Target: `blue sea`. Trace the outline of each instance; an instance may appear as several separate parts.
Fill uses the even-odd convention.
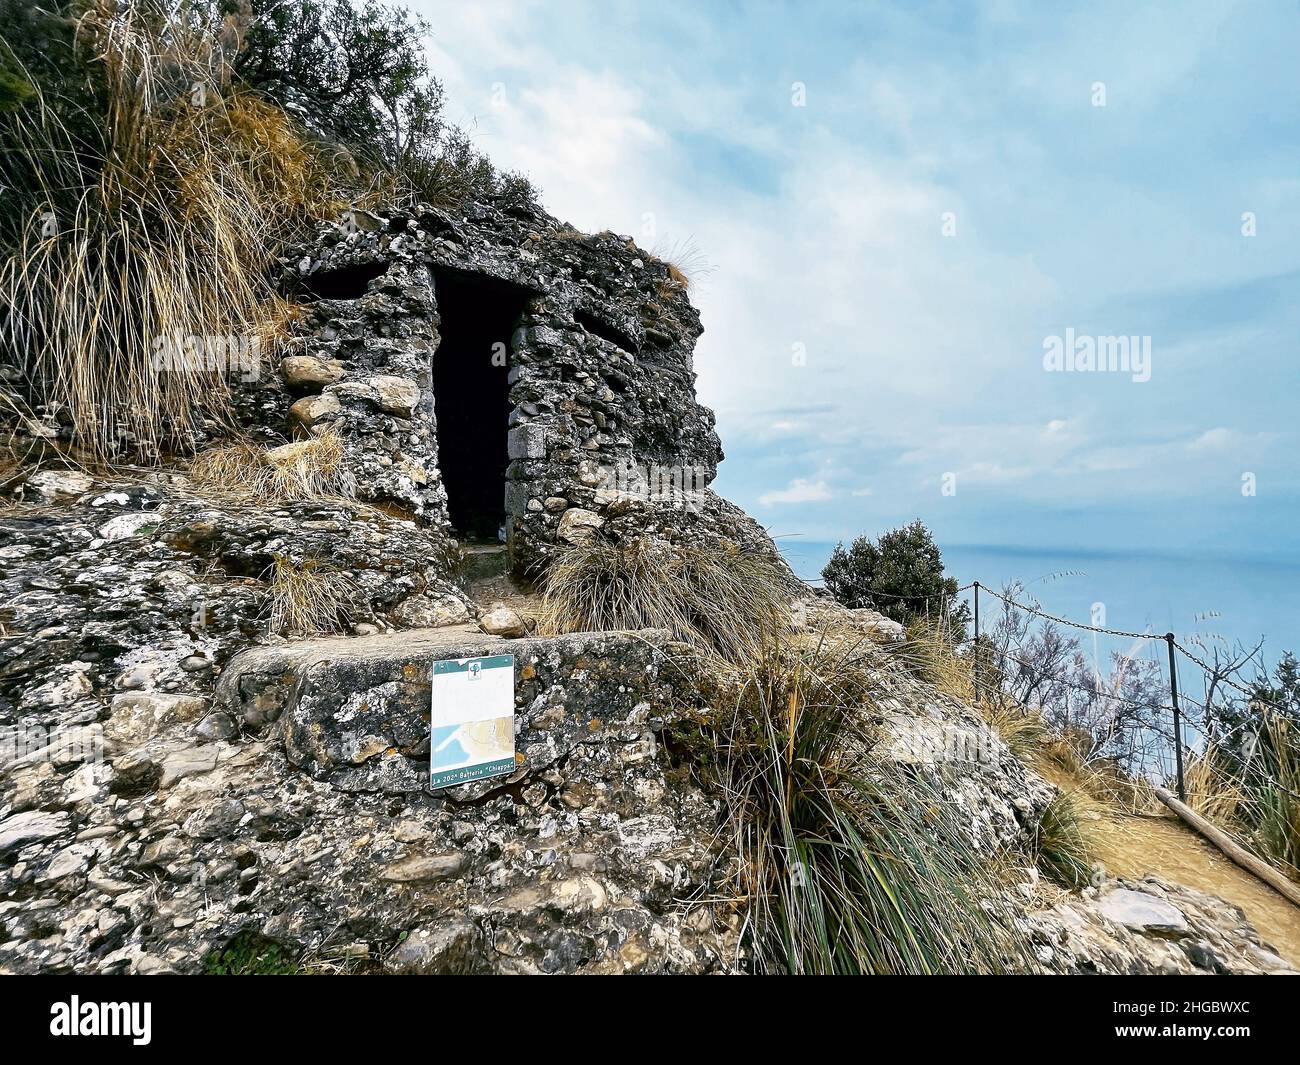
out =
[[[1181,641],[1228,648],[1239,642],[1250,648],[1263,639],[1261,655],[1271,668],[1284,651],[1300,652],[1300,556],[1108,553],[1082,549],[981,545],[941,546],[945,571],[963,586],[975,580],[998,590],[1009,580],[1021,580],[1028,594],[1052,614],[1088,623],[1095,603],[1104,605],[1105,627],[1135,632],[1174,633]],[[820,583],[820,571],[835,545],[780,538],[780,548],[799,576]],[[1096,647],[1103,662],[1110,650],[1126,650],[1133,641],[1101,639]],[[992,611],[997,603],[981,596],[981,611]],[[1091,635],[1079,633],[1086,651],[1094,649]]]

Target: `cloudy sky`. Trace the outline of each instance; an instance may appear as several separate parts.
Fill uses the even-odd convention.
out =
[[[701,399],[716,410],[727,456],[717,487],[777,533],[830,541],[924,517],[944,544],[1034,544],[1116,550],[1144,547],[1241,553],[1294,551],[1300,498],[1297,452],[1300,387],[1300,4],[1208,2],[1170,5],[990,3],[448,3],[414,0],[432,28],[431,59],[448,92],[450,113],[502,167],[528,173],[551,212],[585,230],[612,229],[685,263],[706,327],[696,357]],[[1149,381],[1124,372],[1047,371],[1044,343],[1072,335],[1150,337]]]

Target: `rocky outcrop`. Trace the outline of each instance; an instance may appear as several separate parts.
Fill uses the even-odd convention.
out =
[[[96,493],[60,516],[61,540],[48,513],[5,519],[11,537],[2,578],[10,613],[2,718],[11,745],[0,768],[0,972],[198,972],[209,952],[250,928],[310,966],[323,958],[404,972],[725,972],[739,965],[738,916],[710,903],[727,866],[718,849],[718,803],[672,769],[658,736],[665,722],[666,637],[656,633],[506,640],[463,626],[423,632],[266,644],[230,657],[259,613],[257,580],[210,573],[196,558],[260,558],[274,515],[233,519],[214,532],[213,510],[163,497],[134,535],[105,539],[95,527],[132,512],[123,492]],[[520,766],[515,774],[436,793],[427,784],[428,661],[499,648],[516,655]],[[184,629],[196,599],[214,602],[212,631]],[[336,557],[362,559],[368,547],[355,527]],[[386,579],[405,585],[400,567]]]
[[[15,972],[197,972],[208,953],[250,929],[308,965],[344,956],[350,965],[404,972],[732,972],[746,968],[739,911],[725,904],[734,880],[719,801],[675,763],[665,740],[674,714],[699,697],[687,663],[661,632],[506,638],[482,632],[418,527],[340,503],[262,509],[197,499],[162,475],[132,483],[79,483],[70,502],[17,508],[0,518],[0,584],[6,629],[0,639],[0,721],[9,743],[0,771],[0,970]],[[888,649],[893,637],[874,617],[843,611],[836,629],[868,670],[880,754],[930,776],[990,856],[1017,845],[1053,794],[972,712],[915,678]],[[1269,971],[1284,969],[1234,908],[1173,886],[1147,882],[1104,887],[1024,918],[1039,969],[1056,972]],[[516,656],[517,772],[439,792],[427,787],[428,666],[432,660],[498,652]],[[284,551],[332,559],[358,589],[351,636],[288,642],[267,631],[267,568]],[[435,629],[397,629],[412,599],[460,605],[451,624]],[[836,608],[816,599],[795,610],[808,626],[834,621]]]
[[[459,606],[459,621],[471,617],[462,593],[448,581],[446,545],[414,526],[344,502],[324,501],[264,508],[199,499],[157,475],[140,481],[100,483],[65,505],[16,509],[0,516],[0,712],[6,725],[52,729],[95,721],[109,693],[133,691],[209,695],[213,676],[229,657],[267,631],[271,573],[277,559],[320,561],[346,580],[349,593],[340,613],[354,627],[394,627],[393,614],[414,595],[443,598]]]
[[[1053,787],[1017,758],[977,712],[917,677],[889,649],[898,643],[899,627],[874,611],[846,609],[827,597],[808,595],[794,601],[792,611],[798,630],[835,644],[837,655],[854,660],[872,677],[866,713],[871,717],[877,739],[874,757],[904,765],[928,778],[957,811],[971,841],[991,856],[1019,844],[1057,792]]]
[[[109,762],[62,774],[47,762],[20,772],[10,783],[10,803],[62,805],[58,814],[26,809],[0,816],[0,927],[0,972],[198,972],[207,953],[245,929],[255,929],[308,962],[340,953],[397,971],[602,972],[699,972],[731,968],[738,954],[735,915],[691,899],[707,896],[719,860],[711,845],[717,816],[712,801],[680,780],[671,778],[637,729],[585,741],[530,781],[463,801],[416,792],[395,803],[381,792],[351,792],[302,774],[268,741],[202,743],[192,736],[161,735]]]
[[[1029,922],[1034,954],[1045,971],[1072,974],[1149,974],[1160,975],[1297,974],[1294,967],[1263,942],[1240,908],[1201,892],[1153,876],[1140,881],[1111,881],[1063,901],[1049,911],[1032,915]]]

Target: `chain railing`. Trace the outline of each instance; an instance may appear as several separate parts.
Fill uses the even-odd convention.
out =
[[[1191,698],[1179,689],[1178,654],[1216,680],[1217,683],[1233,690],[1250,700],[1252,709],[1286,712],[1286,708],[1261,698],[1258,693],[1233,680],[1190,650],[1171,632],[1160,634],[1116,629],[1083,623],[1045,611],[1037,604],[1020,602],[976,581],[963,587],[973,591],[975,633],[971,642],[977,647],[980,634],[980,593],[984,592],[1010,607],[1070,629],[1133,640],[1150,640],[1164,642],[1168,654],[1170,733],[1156,727],[1155,731],[1169,740],[1173,750],[1178,798],[1185,803],[1187,796],[1184,761],[1185,753],[1194,750],[1185,742],[1183,704],[1187,702],[1197,707],[1208,721],[1211,707]],[[1218,743],[1258,722],[1249,718],[1239,722],[1218,739]],[[1283,782],[1270,778],[1269,784],[1298,802],[1300,796]],[[974,672],[975,691],[978,698],[980,678],[978,664]],[[1211,739],[1206,729],[1198,727],[1207,749]],[[1107,694],[1106,698],[1111,702],[1125,703],[1121,696]],[[1141,703],[1142,708],[1152,708],[1150,703]],[[1014,656],[1006,655],[1011,661],[1018,661]]]

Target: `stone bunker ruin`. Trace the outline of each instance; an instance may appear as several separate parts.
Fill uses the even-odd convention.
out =
[[[680,274],[624,236],[579,234],[531,205],[489,207],[462,219],[428,208],[382,215],[348,211],[343,224],[322,225],[315,242],[283,260],[285,289],[309,305],[277,381],[262,384],[265,407],[282,403],[290,432],[299,437],[335,432],[343,444],[347,478],[357,496],[466,543],[506,543],[516,571],[531,571],[558,542],[576,542],[641,505],[719,523],[746,540],[759,530],[707,489],[723,456],[712,412],[696,402],[692,352],[702,330]],[[263,411],[256,420],[270,428],[280,413]]]

